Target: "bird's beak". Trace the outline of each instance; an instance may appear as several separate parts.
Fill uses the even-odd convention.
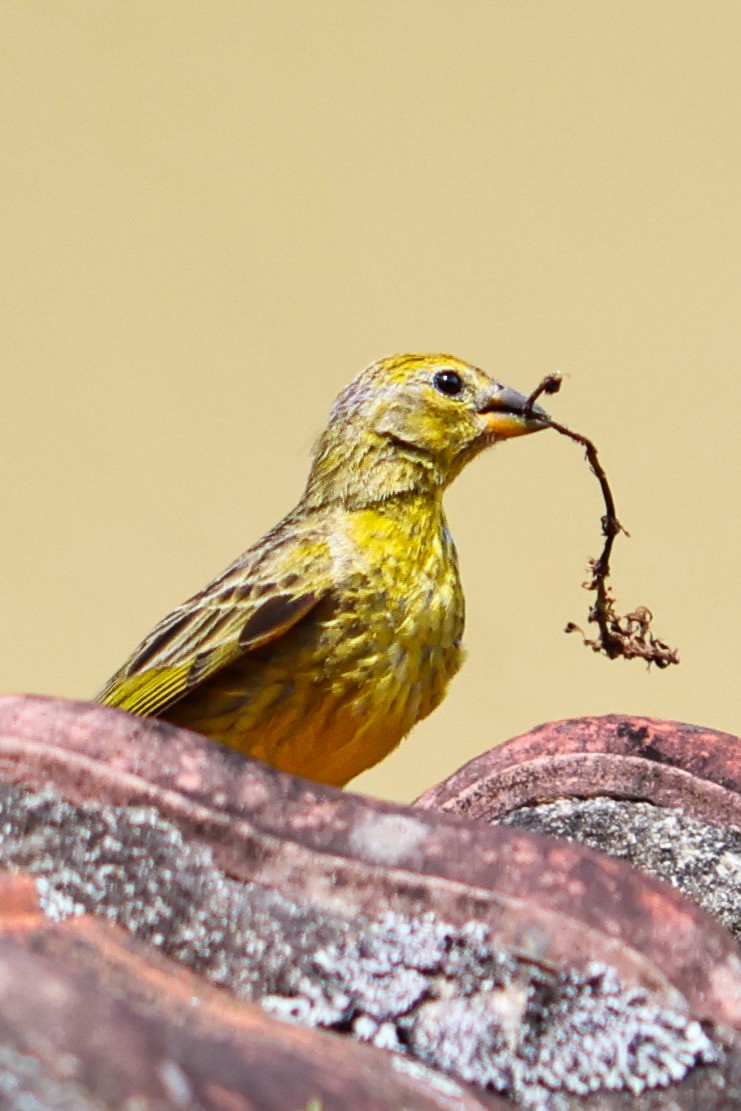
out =
[[[536,404],[528,408],[526,397],[510,387],[496,385],[483,399],[478,411],[484,419],[488,433],[497,440],[510,438],[535,432],[548,427],[550,419],[546,411]]]

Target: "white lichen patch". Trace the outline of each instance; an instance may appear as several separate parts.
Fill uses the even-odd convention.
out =
[[[671,884],[714,916],[741,940],[741,830],[733,827],[719,827],[690,816],[680,809],[657,806],[647,802],[595,797],[587,799],[563,799],[513,810],[499,823],[530,829],[582,843],[619,858]]]
[[[84,911],[102,915],[239,996],[259,1001],[270,1013],[285,1020],[344,1033],[503,1094],[531,1111],[557,1111],[569,1098],[603,1090],[634,1094],[676,1083],[698,1067],[718,1063],[721,1054],[699,1024],[685,1014],[653,1006],[644,993],[625,988],[609,967],[547,969],[489,945],[487,924],[473,921],[459,929],[431,914],[343,918],[313,904],[289,900],[273,891],[231,879],[216,867],[208,847],[188,841],[181,831],[152,808],[71,806],[49,792],[33,793],[4,785],[0,789],[0,864],[36,875],[41,908],[53,919]]]
[[[428,834],[428,826],[421,820],[400,814],[377,814],[373,813],[361,818],[356,826],[351,829],[349,837],[351,848],[362,856],[375,862],[391,866],[400,865],[415,851]]]

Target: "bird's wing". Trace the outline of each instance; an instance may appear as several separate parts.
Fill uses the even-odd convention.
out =
[[[97,701],[145,716],[157,715],[220,670],[244,654],[266,645],[282,636],[310,613],[329,592],[328,578],[320,573],[322,560],[318,552],[308,563],[312,574],[296,572],[276,575],[272,582],[259,568],[247,569],[237,563],[201,593],[175,610],[154,628],[127,663],[109,681],[97,696]]]

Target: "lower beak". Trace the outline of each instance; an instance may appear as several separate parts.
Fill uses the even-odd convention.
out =
[[[526,397],[510,387],[503,386],[489,397],[479,411],[485,423],[488,432],[496,439],[505,439],[523,435],[542,430],[548,427],[550,419],[546,411],[536,404],[528,408]]]

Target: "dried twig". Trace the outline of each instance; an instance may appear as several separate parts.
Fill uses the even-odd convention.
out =
[[[562,375],[556,371],[555,373],[545,376],[537,387],[528,397],[522,413],[526,417],[530,417],[534,406],[538,398],[544,394],[552,395],[560,391],[562,380]]]
[[[604,543],[601,555],[589,561],[590,578],[584,585],[586,589],[596,593],[596,599],[589,611],[588,620],[598,626],[599,634],[593,638],[588,638],[581,628],[571,621],[567,624],[565,632],[580,632],[586,645],[610,658],[641,658],[661,669],[679,662],[677,650],[670,647],[651,632],[652,613],[648,608],[641,606],[624,616],[616,613],[614,595],[607,583],[610,573],[610,561],[615,538],[620,532],[629,535],[618,520],[613,495],[605,472],[599,461],[596,447],[592,441],[549,418],[547,424],[556,431],[582,445],[591,469],[598,480],[605,505],[605,515],[600,519]],[[529,416],[539,395],[559,392],[562,375],[554,374],[545,377],[528,398],[524,411]]]

